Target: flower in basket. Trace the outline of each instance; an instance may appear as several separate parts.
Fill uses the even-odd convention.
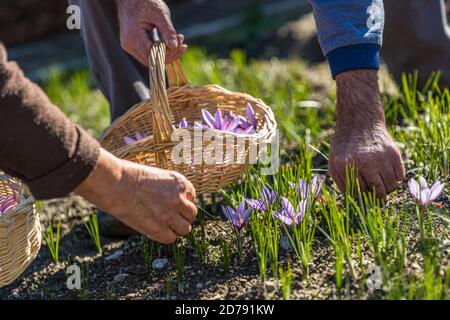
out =
[[[137,142],[138,141],[143,139],[147,137],[149,135],[145,133],[143,134],[139,133],[141,132],[136,132],[135,134],[135,138],[130,138],[132,137],[126,136],[124,137],[124,141],[126,145],[131,145]]]
[[[16,197],[13,195],[11,195],[5,198],[0,195],[0,214],[4,213],[15,208],[17,205],[18,204],[17,201]]]
[[[211,129],[231,132],[239,134],[252,134],[256,133],[257,121],[253,108],[250,104],[247,105],[246,114],[247,118],[241,116],[237,116],[232,113],[234,112],[228,112],[222,117],[222,111],[219,107],[213,116],[208,110],[202,108],[202,117],[205,124],[206,125],[202,125],[196,122],[192,127],[184,117],[179,124],[179,128],[198,128]]]

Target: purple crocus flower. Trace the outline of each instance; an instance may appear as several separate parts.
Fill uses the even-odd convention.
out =
[[[146,133],[142,134],[140,132],[136,132],[135,134],[135,138],[130,138],[132,137],[126,136],[125,135],[124,140],[126,144],[127,145],[131,145],[137,142],[138,141],[143,139],[147,137],[148,135]]]
[[[0,214],[4,213],[10,210],[15,208],[17,205],[17,200],[15,196],[13,195],[7,196],[9,197],[3,198],[4,197],[0,196]]]
[[[297,190],[302,200],[303,199],[307,199],[310,193],[310,191],[314,198],[318,198],[321,194],[322,190],[322,187],[324,180],[320,175],[315,175],[312,179],[310,186],[305,180],[301,179],[300,178],[298,184],[292,183],[294,182],[289,182],[289,185],[293,188]]]
[[[208,110],[204,109],[202,111],[202,115],[203,119],[206,124],[203,128],[227,131],[239,134],[252,134],[256,133],[257,122],[254,111],[251,105],[249,104],[246,111],[248,119],[241,116],[235,116],[232,112],[228,112],[223,118],[222,115],[222,111],[218,108],[213,116]]]
[[[431,204],[431,202],[437,199],[441,195],[444,190],[445,185],[437,181],[429,188],[427,181],[422,177],[419,178],[419,183],[414,179],[409,180],[408,184],[409,190],[412,196],[418,201],[419,205],[425,208],[426,207]]]
[[[186,119],[187,118],[182,118],[182,120],[180,122],[179,127],[180,129],[189,128],[189,125]]]
[[[263,189],[261,193],[262,193],[261,199],[247,199],[245,200],[250,207],[254,210],[261,210],[265,212],[267,212],[269,207],[273,205],[277,197],[277,194],[266,185]]]
[[[239,232],[240,232],[245,223],[250,217],[251,213],[251,209],[245,209],[245,201],[242,201],[236,209],[230,206],[225,206],[227,207],[222,206],[222,211],[226,218],[230,221],[231,221],[238,231]]]
[[[307,200],[300,201],[298,208],[295,210],[291,202],[287,198],[282,197],[281,202],[281,210],[272,214],[285,224],[290,227],[294,225],[301,223],[303,219],[303,215],[306,209]]]

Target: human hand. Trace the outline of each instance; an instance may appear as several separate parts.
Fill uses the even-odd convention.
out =
[[[398,187],[398,182],[405,179],[404,168],[400,152],[394,141],[389,134],[386,127],[384,113],[379,92],[377,74],[375,70],[357,70],[339,74],[336,79],[337,83],[337,109],[336,113],[337,119],[335,133],[332,140],[329,163],[329,173],[334,178],[342,192],[346,192],[346,171],[349,166],[353,166],[357,170],[359,183],[364,191],[375,191],[379,198],[385,200],[387,195]]]
[[[171,20],[171,14],[169,9],[163,0],[116,0],[119,22],[120,35],[121,45],[123,49],[137,59],[142,64],[148,66],[148,59],[151,42],[149,35],[152,30],[156,27],[159,31],[162,38],[165,42],[167,46],[166,64],[168,64],[180,58],[182,54],[186,51],[187,47],[184,43],[184,35],[177,35]]]
[[[178,237],[185,235],[191,231],[191,226],[197,214],[197,209],[194,203],[195,199],[195,190],[191,183],[181,174],[170,171],[136,164],[116,158],[101,148],[100,156],[95,168],[90,176],[74,191],[101,209],[112,214],[116,218],[135,230],[163,244],[173,243]]]

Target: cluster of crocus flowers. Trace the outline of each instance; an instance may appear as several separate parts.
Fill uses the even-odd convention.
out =
[[[17,205],[17,200],[15,196],[13,195],[11,195],[7,197],[2,197],[0,194],[0,214],[6,213],[8,211],[14,209]]]
[[[305,180],[301,179],[296,183],[289,183],[293,189],[297,191],[300,199],[296,208],[290,200],[284,197],[281,197],[281,202],[280,209],[272,212],[274,216],[286,225],[290,227],[300,224],[303,220],[304,215],[309,205],[314,201],[321,196],[324,180],[321,176],[317,175],[312,178],[310,185]],[[240,231],[247,220],[249,219],[251,211],[265,212],[269,212],[276,202],[277,202],[278,194],[269,187],[266,184],[261,191],[261,199],[246,199],[242,202],[240,204],[236,210],[231,207],[221,207],[224,214],[233,224],[236,228]],[[245,209],[245,202],[251,209]]]
[[[204,109],[202,111],[202,116],[204,124],[201,124],[197,122],[192,125],[191,126],[185,118],[182,119],[179,125],[180,129],[190,128],[213,129],[215,130],[232,132],[238,134],[252,134],[256,133],[257,121],[254,110],[251,104],[247,104],[246,111],[246,117],[236,115],[232,112],[228,112],[223,116],[220,108],[218,108],[213,116],[208,110]]]
[[[232,222],[233,226],[234,225],[238,232],[240,232],[246,221],[250,218],[251,214],[251,210],[249,209],[245,209],[245,203],[243,200],[236,209],[230,206],[222,206],[222,209],[223,213],[228,220]]]
[[[316,175],[312,177],[311,184],[308,184],[305,180],[301,179],[300,178],[298,183],[289,182],[289,184],[293,189],[297,190],[298,194],[299,194],[301,199],[309,199],[307,198],[311,197],[314,199],[318,198],[321,194],[322,190],[322,187],[324,180],[320,175]]]
[[[298,192],[300,200],[296,209],[287,198],[282,197],[281,202],[281,207],[280,211],[273,212],[275,217],[276,217],[285,224],[290,227],[298,224],[302,222],[305,213],[308,207],[308,204],[318,198],[321,194],[322,187],[323,183],[323,178],[317,175],[312,178],[311,184],[308,184],[304,179],[299,179],[298,183],[289,182],[290,186]]]
[[[426,209],[429,205],[441,195],[444,190],[445,185],[439,181],[436,181],[433,185],[429,186],[426,180],[422,177],[420,177],[418,182],[414,179],[409,180],[408,184],[409,190],[412,196],[418,203],[422,208],[422,209]]]
[[[143,139],[147,137],[149,135],[145,133],[141,134],[140,132],[136,132],[134,137],[126,136],[124,137],[124,141],[126,145],[131,145],[137,142],[138,141]]]

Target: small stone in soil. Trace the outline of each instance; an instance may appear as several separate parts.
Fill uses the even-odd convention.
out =
[[[287,237],[286,236],[282,236],[280,239],[280,248],[284,251],[289,251],[291,249],[291,245]]]
[[[130,275],[126,273],[122,273],[120,274],[119,274],[115,276],[114,277],[113,281],[114,283],[118,283],[123,281],[130,276]]]
[[[152,266],[153,270],[159,270],[163,269],[167,266],[168,262],[168,260],[164,258],[158,258],[160,259],[156,259],[152,262]]]
[[[106,261],[114,261],[120,259],[120,258],[123,254],[123,250],[120,250],[120,249],[116,251],[112,254],[105,258]]]
[[[201,283],[197,283],[196,286],[197,289],[202,289],[203,288],[203,284]]]
[[[265,287],[267,291],[268,292],[272,292],[276,290],[276,285],[272,282],[268,281],[265,283]]]

